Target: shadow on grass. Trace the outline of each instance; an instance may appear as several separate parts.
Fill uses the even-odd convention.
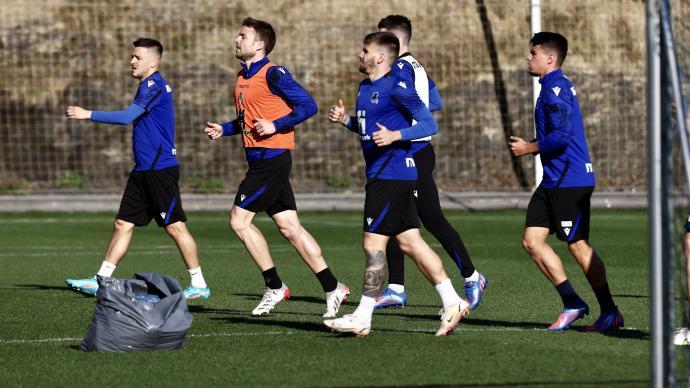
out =
[[[247,324],[276,327],[283,327],[289,329],[312,332],[317,331],[325,331],[326,329],[322,322],[303,322],[287,321],[272,319],[269,317],[264,316],[262,317],[222,317],[212,318],[212,319],[226,322],[232,324]]]
[[[37,284],[15,284],[14,286],[17,288],[23,289],[44,290],[63,290],[75,292],[75,291],[70,288],[66,286],[53,286]]]

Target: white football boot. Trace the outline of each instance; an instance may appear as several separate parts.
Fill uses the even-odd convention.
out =
[[[326,304],[327,308],[325,313],[323,315],[324,318],[334,318],[336,315],[341,305],[348,297],[350,290],[348,286],[342,283],[338,282],[336,289],[330,292],[326,292]]]
[[[262,299],[258,306],[252,310],[252,315],[257,316],[265,315],[269,314],[272,309],[280,302],[290,297],[290,291],[286,284],[282,282],[282,287],[279,289],[272,289],[267,287],[264,292]]]

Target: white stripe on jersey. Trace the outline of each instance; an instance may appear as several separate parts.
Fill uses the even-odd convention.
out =
[[[420,98],[428,108],[429,106],[429,82],[427,73],[423,67],[413,56],[408,54],[399,59],[408,62],[412,66],[414,73],[414,77],[415,88]],[[432,136],[428,136],[423,138],[412,140],[413,141],[430,141]],[[416,122],[413,118],[412,125],[416,124]]]

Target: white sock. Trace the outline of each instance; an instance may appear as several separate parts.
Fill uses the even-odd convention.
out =
[[[405,291],[404,285],[390,283],[387,287],[393,291],[397,293],[401,293]]]
[[[363,323],[370,325],[376,300],[373,298],[365,296],[362,296],[359,304],[357,308],[353,314]]]
[[[116,265],[104,260],[102,263],[100,268],[97,274],[98,276],[107,277],[111,277],[113,273],[116,268]]]
[[[199,267],[192,269],[188,270],[189,273],[191,277],[191,285],[196,288],[206,288],[207,286],[200,267]]]
[[[454,305],[459,304],[462,300],[453,287],[450,279],[447,278],[441,282],[434,286],[441,297],[444,308]]]
[[[475,281],[475,282],[479,280],[479,273],[475,270],[470,277],[465,278],[465,282],[471,281]]]

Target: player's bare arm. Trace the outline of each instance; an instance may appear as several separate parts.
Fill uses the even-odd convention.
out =
[[[539,153],[539,148],[537,142],[527,142],[522,138],[515,136],[511,136],[509,146],[511,151],[514,155],[519,157],[524,156],[530,154],[535,154]]]
[[[401,140],[402,136],[401,132],[398,130],[392,131],[387,129],[386,127],[379,123],[375,123],[380,130],[372,134],[372,138],[377,146],[381,147],[389,145],[394,142]]]
[[[79,119],[81,120],[86,119],[90,119],[91,117],[91,111],[82,108],[77,106],[70,106],[66,109],[65,116],[69,119]]]
[[[212,140],[216,140],[222,137],[223,135],[223,131],[221,125],[216,123],[208,122],[207,121],[207,126],[204,130],[204,133]]]

